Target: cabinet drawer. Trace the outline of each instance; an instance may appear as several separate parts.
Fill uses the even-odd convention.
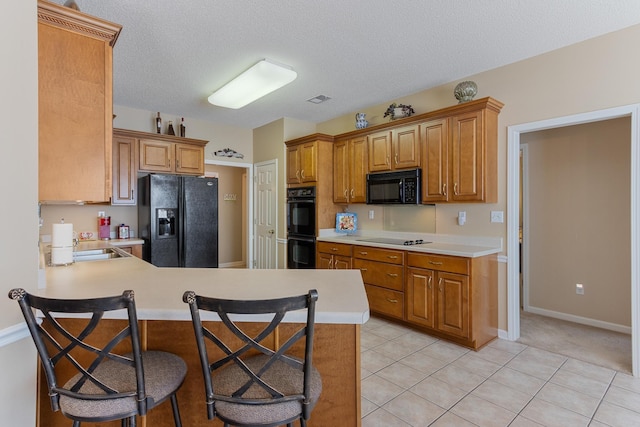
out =
[[[328,242],[317,242],[317,248],[318,252],[326,253],[330,254],[346,256],[351,256],[352,245],[347,244],[343,244]]]
[[[353,259],[353,268],[361,270],[362,277],[364,283],[383,287],[400,291],[404,290],[403,281],[404,283],[403,266],[396,265],[358,259]]]
[[[469,259],[467,258],[447,256],[426,254],[410,253],[408,255],[408,260],[407,265],[411,267],[416,267],[440,271],[444,271],[468,275],[469,273]]]
[[[404,308],[403,293],[365,284],[365,288],[369,302],[370,310],[376,312],[388,315],[399,319],[403,319]]]
[[[404,252],[392,250],[382,249],[364,246],[354,246],[353,256],[356,258],[395,264],[402,265],[404,264]]]

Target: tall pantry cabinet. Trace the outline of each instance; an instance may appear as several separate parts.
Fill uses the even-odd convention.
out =
[[[39,201],[66,201],[77,200],[97,202],[108,202],[111,196],[112,128],[112,49],[121,30],[121,26],[48,1],[38,0],[38,42],[39,154]]]

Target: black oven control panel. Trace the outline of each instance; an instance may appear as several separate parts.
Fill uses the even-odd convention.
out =
[[[315,197],[316,187],[300,187],[296,188],[291,188],[287,189],[287,198],[289,199],[306,198]]]

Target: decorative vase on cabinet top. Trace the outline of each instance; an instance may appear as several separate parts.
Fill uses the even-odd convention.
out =
[[[477,94],[477,86],[475,82],[471,81],[463,81],[457,85],[454,89],[454,95],[459,102],[460,103],[471,101]]]
[[[366,114],[364,113],[356,113],[355,117],[356,119],[356,129],[363,129],[367,127],[368,126],[368,122],[365,118]]]

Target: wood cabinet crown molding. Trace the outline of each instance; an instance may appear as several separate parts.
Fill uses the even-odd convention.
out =
[[[81,17],[78,16],[78,11],[58,4],[43,0],[38,0],[38,20],[42,22],[84,35],[105,41],[113,48],[121,31],[122,26],[93,16],[82,13]]]
[[[316,133],[308,135],[302,137],[291,140],[285,141],[285,146],[289,146],[301,144],[309,142],[320,141],[324,141],[333,143],[335,138],[331,135],[320,133]]]
[[[467,112],[476,111],[481,109],[485,109],[499,113],[505,104],[491,97],[486,97],[480,99],[467,102],[462,104],[458,104],[440,109],[427,112],[405,118],[392,121],[340,134],[334,136],[335,139],[350,138],[362,135],[366,135],[383,130],[388,130],[409,124],[415,123],[462,114]]]
[[[209,141],[197,139],[183,137],[172,135],[167,135],[148,132],[124,129],[118,128],[113,129],[114,134],[116,133],[121,136],[131,137],[139,139],[149,139],[163,141],[168,142],[181,143],[195,145],[204,147]]]

